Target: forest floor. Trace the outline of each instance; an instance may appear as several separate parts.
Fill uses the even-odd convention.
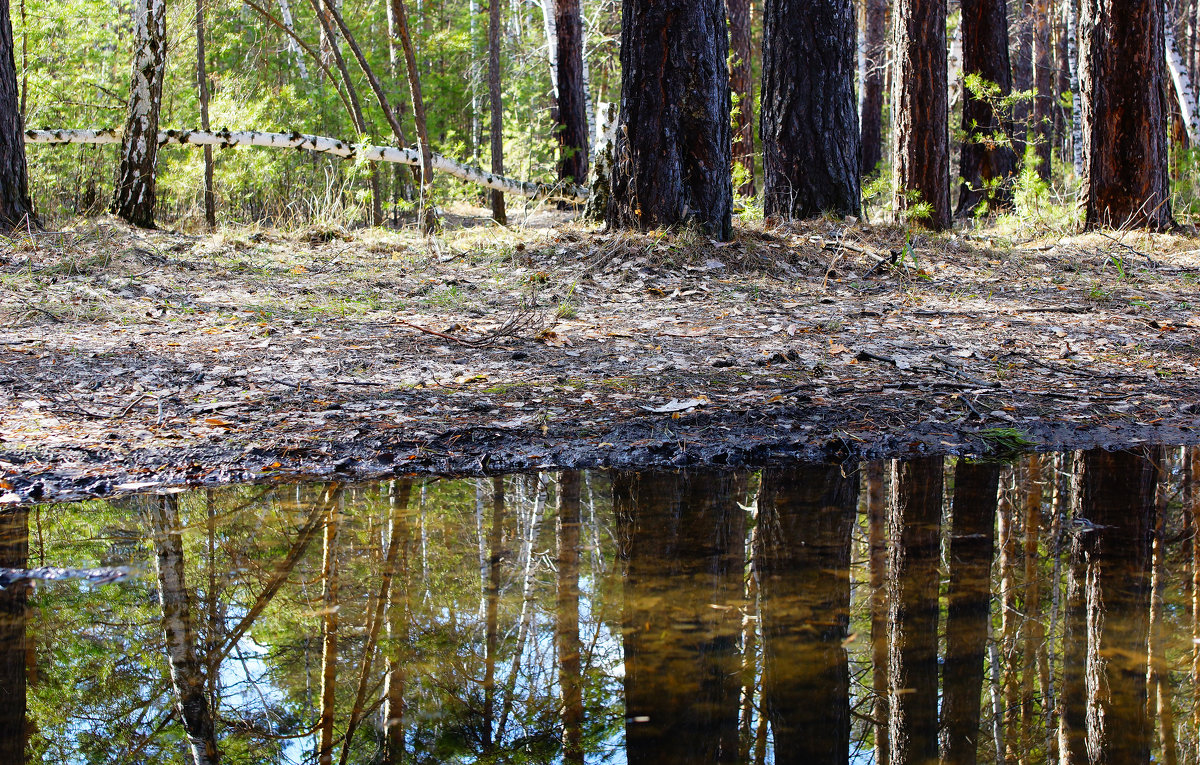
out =
[[[0,503],[97,495],[159,486],[308,477],[372,478],[399,473],[484,473],[549,467],[759,465],[777,458],[837,459],[922,453],[997,454],[1019,449],[1200,442],[1200,237],[1120,232],[1014,238],[985,230],[932,235],[853,221],[741,226],[733,243],[714,243],[697,234],[605,233],[544,212],[509,230],[487,225],[463,226],[431,242],[411,232],[235,228],[209,235],[132,230],[106,219],[0,244]]]

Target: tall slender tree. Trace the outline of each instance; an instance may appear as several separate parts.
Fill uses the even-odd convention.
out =
[[[737,100],[733,123],[732,154],[733,162],[742,168],[743,180],[737,191],[741,196],[753,198],[756,194],[754,139],[754,95],[752,83],[752,63],[753,47],[752,43],[753,3],[749,0],[726,0],[730,38],[730,82],[732,97]]]
[[[195,7],[196,40],[197,48],[196,70],[201,129],[207,132],[210,128],[209,111],[209,94],[205,48],[205,0],[196,0]],[[205,145],[204,150],[204,204],[206,224],[211,228],[215,227],[216,221],[213,156],[212,147]]]
[[[1084,199],[1086,227],[1131,225],[1161,230],[1173,225],[1169,200],[1166,91],[1164,81],[1164,15],[1162,0],[1083,0],[1079,20],[1084,170]]]
[[[1034,95],[1031,129],[1027,139],[1033,145],[1034,155],[1038,158],[1037,173],[1044,180],[1050,179],[1053,142],[1053,131],[1052,112],[1054,101],[1053,39],[1051,33],[1051,0],[1033,0],[1030,6],[1032,41],[1032,68]]]
[[[1016,158],[1011,142],[1012,126],[997,107],[997,102],[1011,94],[1012,85],[1008,51],[1007,0],[962,0],[963,71],[965,76],[976,75],[980,81],[979,88],[968,88],[963,105],[962,124],[964,137],[961,149],[959,175],[962,180],[956,211],[957,216],[971,215],[985,199],[992,206],[1003,208],[1010,205],[1012,197],[1010,179],[1015,174]]]
[[[500,47],[501,7],[503,0],[489,0],[488,57],[488,82],[491,122],[490,120],[491,143],[491,172],[502,176],[504,172],[503,155],[503,113],[501,99],[500,66]],[[494,189],[491,193],[491,205],[494,220],[502,225],[507,224],[507,218],[503,193]]]
[[[861,88],[861,174],[865,177],[875,172],[883,157],[883,111],[888,55],[888,28],[889,0],[866,0],[861,4],[865,65]]]
[[[856,67],[854,14],[851,0],[765,0],[764,26],[761,136],[764,160],[764,208],[767,215],[806,218],[828,212],[856,215],[860,212],[860,141],[854,81]]]
[[[949,177],[946,17],[946,0],[897,0],[894,7],[893,42],[894,69],[891,107],[893,112],[893,146],[895,205],[897,212],[935,230],[948,228],[951,224]],[[917,204],[922,213],[919,217],[911,214]]]
[[[0,590],[0,762],[24,763],[29,729],[26,718],[27,706],[27,646],[28,598],[31,587],[27,582],[14,582]],[[8,568],[25,568],[28,564],[28,507],[16,507],[0,511],[0,566]]]
[[[615,163],[607,221],[610,227],[646,230],[694,221],[715,238],[726,240],[732,236],[732,207],[730,95],[727,67],[728,40],[724,10],[720,0],[623,0],[620,57],[622,76],[621,105],[615,150]]]
[[[555,52],[557,110],[556,138],[559,145],[559,179],[573,184],[585,185],[587,181],[589,145],[583,55],[583,26],[579,0],[554,0],[553,9],[555,36]]]
[[[28,174],[23,132],[24,128],[15,68],[13,34],[8,0],[0,0],[0,229],[9,230],[24,224],[36,224],[33,207],[28,190]]]
[[[156,169],[158,145],[157,138],[167,51],[166,30],[166,0],[135,0],[133,5],[134,53],[130,94],[121,148],[117,181],[112,204],[112,212],[135,226],[153,229],[156,197]]]

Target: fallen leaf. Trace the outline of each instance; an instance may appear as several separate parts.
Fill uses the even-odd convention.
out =
[[[683,400],[673,399],[667,403],[658,407],[641,405],[640,408],[646,411],[654,413],[673,413],[680,412],[695,408],[704,405],[708,403],[708,399],[703,397]]]

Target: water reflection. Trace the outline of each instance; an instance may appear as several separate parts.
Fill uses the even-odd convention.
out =
[[[1193,449],[1148,449],[1026,456],[1005,464],[936,457],[860,465],[793,465],[752,474],[728,472],[564,473],[461,480],[257,487],[5,510],[0,516],[0,568],[130,566],[138,575],[113,583],[20,580],[0,590],[0,762],[335,763],[555,762],[569,763],[1168,763],[1197,760],[1200,603]]]

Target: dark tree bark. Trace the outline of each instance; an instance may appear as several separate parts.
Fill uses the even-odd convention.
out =
[[[756,195],[754,139],[754,96],[752,84],[752,24],[753,4],[752,0],[725,0],[729,23],[731,60],[730,73],[730,85],[733,96],[737,98],[737,112],[733,121],[732,154],[733,163],[742,165],[746,178],[737,191],[739,195],[752,198]]]
[[[966,136],[961,149],[959,174],[962,180],[956,212],[959,217],[970,216],[985,199],[990,206],[1001,208],[1011,207],[1012,195],[1010,179],[1016,172],[1016,156],[1011,144],[1012,127],[996,109],[994,100],[975,95],[967,90],[963,106],[962,127]],[[963,74],[978,74],[984,81],[995,85],[997,98],[1008,96],[1012,89],[1008,50],[1007,0],[962,0]]]
[[[501,97],[500,68],[500,47],[501,7],[503,0],[489,0],[488,57],[488,83],[491,120],[490,124],[491,140],[491,170],[494,174],[503,175],[504,171],[503,158],[503,115]],[[506,226],[507,220],[503,193],[494,189],[491,193],[491,204],[494,221]]]
[[[678,473],[616,474],[613,479],[613,501],[617,522],[619,553],[625,567],[622,628],[625,665],[626,761],[631,765],[692,762],[731,763],[737,762],[740,679],[738,647],[741,625],[742,584],[745,556],[745,514],[735,501],[745,486],[730,473]]]
[[[990,572],[994,549],[999,465],[990,463],[969,463],[961,459],[956,467],[949,554],[949,580],[946,634],[947,644],[943,670],[943,685],[941,762],[945,765],[976,765],[980,730],[980,707],[990,614],[991,588]]]
[[[154,228],[154,210],[156,198],[156,166],[158,146],[157,140],[166,57],[166,0],[136,0],[133,11],[134,41],[134,57],[130,95],[120,155],[120,161],[111,212],[137,227]]]
[[[852,216],[860,213],[860,141],[854,85],[856,64],[854,12],[851,0],[765,0],[764,25],[761,135],[764,161],[764,207],[766,215],[805,219],[829,212]]]
[[[946,17],[946,0],[897,0],[894,7],[893,44],[894,67],[892,104],[895,205],[898,215],[903,215],[917,203],[929,205],[928,216],[916,221],[935,230],[947,229],[951,224],[949,177]]]
[[[1013,36],[1012,76],[1014,90],[1025,92],[1034,88],[1033,67],[1033,45],[1032,40],[1033,20],[1031,10],[1031,0],[1016,0],[1014,18],[1011,28]],[[1023,159],[1026,150],[1032,106],[1028,99],[1020,99],[1013,104],[1014,141],[1015,149],[1018,159]]]
[[[559,179],[582,186],[587,184],[589,147],[583,60],[583,27],[579,0],[554,0],[554,11],[557,53],[557,138],[560,148]]]
[[[766,471],[759,501],[756,560],[759,565],[764,664],[763,704],[774,735],[777,765],[843,765],[849,761],[851,731],[848,657],[843,645],[849,625],[851,536],[858,500],[858,476],[845,476],[841,466],[816,465]]]
[[[888,53],[887,37],[889,9],[889,0],[865,0],[862,5],[864,18],[863,23],[866,64],[862,85],[861,114],[861,175],[865,177],[874,174],[883,158],[883,138],[882,121]]]
[[[896,462],[889,543],[889,631],[890,745],[891,765],[928,765],[938,761],[938,623],[939,619],[938,574],[943,477],[941,456]]]
[[[0,590],[0,763],[24,763],[27,740],[27,672],[26,661],[27,639],[26,635],[28,594],[31,587],[26,583],[18,582]],[[28,564],[28,507],[17,507],[0,512],[0,566],[10,568],[25,568]]]
[[[209,93],[206,69],[205,38],[205,0],[196,0],[196,7],[197,82],[201,130],[210,131],[209,112]],[[215,207],[213,153],[211,146],[205,145],[204,150],[204,196],[205,220],[210,229],[216,227],[216,211]]]
[[[1031,6],[1033,83],[1036,93],[1033,104],[1031,131],[1027,140],[1034,144],[1034,154],[1038,159],[1037,174],[1044,180],[1050,179],[1053,139],[1054,74],[1053,61],[1053,41],[1050,22],[1051,11],[1049,0],[1033,0]]]
[[[727,68],[728,40],[724,10],[720,0],[623,0],[620,55],[622,86],[608,222],[609,227],[647,230],[694,222],[715,238],[727,241],[732,235],[732,204],[730,94]]]
[[[19,101],[14,57],[13,34],[8,0],[0,0],[0,228],[8,232],[18,226],[37,224],[28,190],[28,175],[23,130],[22,110]]]
[[[1165,49],[1162,3],[1158,0],[1083,0],[1080,11],[1080,85],[1082,101],[1085,224],[1088,228],[1129,225],[1164,230],[1172,225],[1169,197],[1167,128],[1163,58]]]
[[[1152,728],[1147,712],[1147,647],[1152,584],[1152,560],[1156,471],[1146,451],[1108,451],[1096,449],[1084,453],[1080,479],[1080,497],[1071,550],[1071,570],[1064,662],[1063,762],[1072,765],[1079,763],[1150,763]]]
[[[496,742],[495,719],[495,669],[499,644],[499,603],[502,571],[505,512],[504,478],[496,475],[493,479],[493,503],[491,525],[488,540],[489,558],[487,583],[485,597],[485,671],[483,683],[484,698],[482,743],[484,752],[489,754],[494,750]],[[500,0],[490,0],[493,5]]]
[[[564,765],[584,765],[583,729],[584,717],[579,620],[579,605],[580,531],[581,527],[580,474],[576,471],[564,471],[560,477],[557,537],[558,556],[557,565],[555,634],[560,687],[562,695],[563,755]]]

